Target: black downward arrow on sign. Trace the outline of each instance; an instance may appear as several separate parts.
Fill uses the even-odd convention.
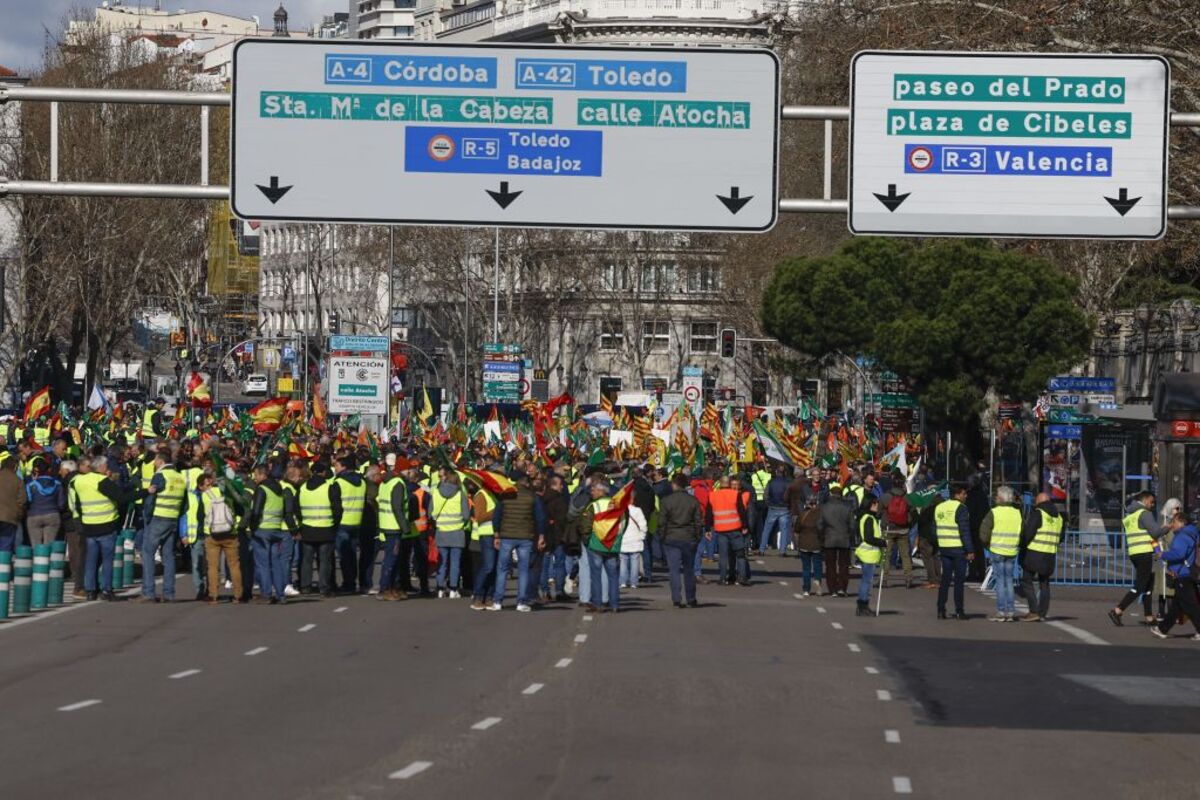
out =
[[[522,191],[509,192],[509,183],[506,181],[501,181],[499,191],[486,190],[495,202],[499,205],[501,209],[505,209],[523,193]]]
[[[276,204],[292,187],[291,185],[287,186],[279,186],[279,176],[271,176],[269,186],[257,185],[257,187],[266,197],[272,204]]]
[[[1104,199],[1123,217],[1140,201],[1141,197],[1129,198],[1127,188],[1123,187],[1119,189],[1119,194],[1118,198],[1105,197]]]
[[[740,197],[740,187],[732,186],[728,197],[719,195],[716,195],[717,199],[724,204],[731,213],[736,215],[748,202],[753,199],[753,196]]]
[[[895,184],[888,184],[888,192],[886,195],[875,193],[873,194],[890,212],[894,212],[912,193],[897,194]]]

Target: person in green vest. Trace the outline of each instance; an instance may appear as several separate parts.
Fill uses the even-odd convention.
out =
[[[72,482],[73,512],[80,521],[83,538],[86,544],[86,562],[84,568],[85,598],[91,600],[101,597],[107,601],[115,600],[112,583],[112,565],[115,547],[116,534],[120,527],[123,510],[128,499],[110,477],[108,460],[104,455],[92,459],[90,472],[78,474]],[[97,584],[97,571],[101,579]]]
[[[315,556],[318,561],[319,591],[323,597],[330,598],[334,596],[333,581],[333,565],[335,534],[343,515],[340,487],[332,478],[329,463],[319,461],[312,467],[312,475],[301,486],[299,492],[299,518],[302,549],[302,558],[300,566],[300,581],[303,592],[310,592],[312,563]]]
[[[470,555],[472,563],[473,585],[471,610],[487,610],[494,581],[497,552],[494,546],[495,527],[494,518],[498,504],[494,495],[481,486],[472,497]]]
[[[751,548],[754,542],[761,542],[761,532],[766,520],[767,508],[767,487],[772,477],[772,473],[767,468],[766,462],[760,459],[755,470],[749,475],[749,481],[753,494],[753,500],[751,508]],[[760,548],[756,553],[760,556],[766,556],[765,548]]]
[[[1011,622],[1016,620],[1014,585],[1015,568],[1019,550],[1022,521],[1021,510],[1016,506],[1015,495],[1010,486],[999,486],[995,494],[995,506],[988,511],[981,523],[980,530],[980,540],[988,551],[996,597],[997,611],[989,620],[999,622]]]
[[[154,476],[148,489],[144,509],[146,525],[142,546],[143,581],[141,594],[134,602],[159,603],[155,586],[155,557],[160,551],[163,570],[163,602],[173,602],[175,598],[175,546],[181,516],[186,515],[188,503],[185,477],[175,468],[170,448],[162,445],[156,452]]]
[[[1029,612],[1021,617],[1020,621],[1037,622],[1044,621],[1048,614],[1050,599],[1050,580],[1056,567],[1056,555],[1064,533],[1064,518],[1048,494],[1040,492],[1035,499],[1035,507],[1026,518],[1022,531],[1021,542],[1022,553],[1021,562],[1022,572],[1021,585],[1029,607]]]
[[[879,521],[879,499],[873,495],[866,495],[864,500],[858,511],[858,521],[860,542],[854,553],[861,564],[861,575],[859,584],[856,608],[856,616],[870,616],[869,599],[875,571],[883,560],[883,550],[888,544],[883,537]]]
[[[290,579],[291,532],[296,526],[293,494],[285,491],[278,480],[272,477],[269,467],[265,464],[254,467],[252,475],[255,486],[254,496],[247,520],[248,527],[252,532],[251,544],[254,554],[256,572],[259,577],[261,598],[270,604],[283,604],[287,602],[286,588]]]
[[[466,545],[466,527],[471,516],[471,504],[466,491],[460,484],[459,475],[455,470],[442,468],[437,487],[433,490],[431,516],[439,558],[436,578],[438,597],[456,599],[461,597],[458,586],[462,555]]]
[[[1107,613],[1112,624],[1119,626],[1123,625],[1123,612],[1141,596],[1144,616],[1147,624],[1153,624],[1157,621],[1153,611],[1152,603],[1154,578],[1154,558],[1161,550],[1158,540],[1165,530],[1155,518],[1154,510],[1156,501],[1155,495],[1147,490],[1136,494],[1122,522],[1127,554],[1134,567],[1135,573],[1134,586],[1127,591],[1116,606]]]
[[[332,461],[336,483],[340,492],[343,513],[335,538],[335,547],[340,566],[342,579],[338,590],[345,594],[354,594],[358,592],[359,535],[363,520],[367,489],[365,480],[356,470],[355,456],[350,453],[342,453]]]
[[[222,554],[229,572],[233,591],[233,602],[240,604],[247,602],[243,590],[243,578],[236,518],[222,491],[216,484],[211,474],[201,473],[197,479],[195,495],[198,499],[197,523],[202,534],[198,541],[204,543],[208,593],[204,601],[210,604],[218,604],[220,589],[219,571]]]
[[[946,606],[951,583],[954,589],[955,619],[960,620],[968,619],[964,609],[965,597],[965,583],[968,565],[975,558],[970,529],[969,513],[964,503],[968,490],[965,484],[957,483],[951,486],[950,499],[942,501],[933,509],[937,542],[942,568],[942,577],[937,596],[937,615],[939,619],[947,619]]]
[[[584,609],[590,612],[619,612],[619,559],[622,537],[622,514],[614,516],[612,511],[614,500],[609,496],[610,488],[605,480],[597,480],[591,487],[592,502],[583,513],[580,519],[581,530],[590,532],[586,547],[590,571],[590,595]],[[607,581],[607,599],[602,595],[603,580]]]
[[[197,463],[194,450],[190,444],[184,444],[179,449],[177,456],[177,468],[184,479],[187,502],[184,513],[180,521],[181,540],[189,550],[192,576],[197,600],[204,600],[210,596],[210,590],[220,587],[208,587],[207,578],[210,572],[207,568],[208,553],[200,523],[200,514],[202,506],[199,490],[199,483],[204,471]]]
[[[143,413],[140,433],[143,439],[148,445],[152,445],[159,439],[165,436],[162,419],[162,409],[165,403],[164,399],[160,397],[148,403]]]

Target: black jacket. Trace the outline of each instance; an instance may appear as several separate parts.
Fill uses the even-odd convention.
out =
[[[673,491],[661,498],[660,503],[657,534],[663,541],[680,541],[699,542],[703,531],[703,515],[699,501],[692,495],[685,491]]]

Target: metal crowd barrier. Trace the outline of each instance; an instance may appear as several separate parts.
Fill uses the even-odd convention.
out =
[[[1118,532],[1068,531],[1060,545],[1052,583],[1085,586],[1121,586],[1132,585],[1134,578],[1134,569],[1127,556],[1124,535]]]

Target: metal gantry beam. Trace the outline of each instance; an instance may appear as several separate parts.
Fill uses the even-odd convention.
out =
[[[0,175],[0,195],[28,195],[213,200],[229,200],[229,186],[209,186],[209,161],[208,152],[210,107],[230,107],[233,99],[229,93],[205,92],[42,87],[0,87],[0,104],[11,101],[50,102],[51,148],[50,181],[10,180]],[[58,105],[65,102],[195,106],[201,107],[200,181],[198,185],[150,184],[128,184],[93,182],[66,182],[58,180]],[[847,214],[849,209],[848,199],[833,199],[832,153],[833,149],[833,122],[850,120],[850,108],[846,106],[818,106],[784,105],[780,110],[782,120],[823,121],[824,127],[822,198],[780,198],[779,210],[784,213],[814,213]],[[1171,112],[1169,121],[1172,127],[1200,128],[1200,112]],[[1173,220],[1200,220],[1200,206],[1168,206],[1167,217]]]

